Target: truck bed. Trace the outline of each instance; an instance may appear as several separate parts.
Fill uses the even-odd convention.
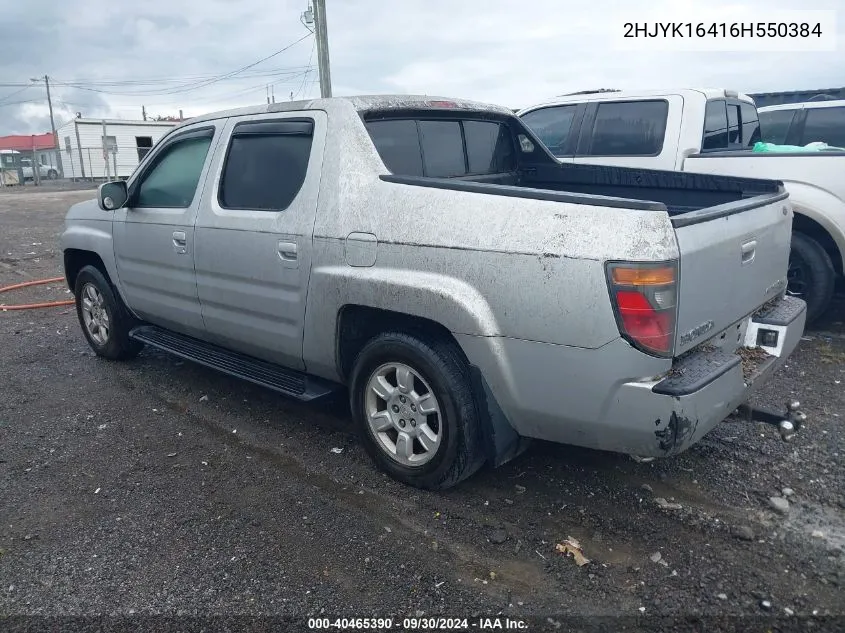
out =
[[[738,212],[757,205],[770,203],[786,196],[780,181],[686,172],[675,172],[622,167],[556,163],[528,165],[516,172],[479,177],[435,178],[418,176],[384,175],[381,179],[391,182],[505,196],[644,210],[667,210],[676,227],[686,224]]]
[[[781,192],[781,183],[777,181],[685,172],[676,172],[609,166],[564,163],[559,165],[537,165],[524,170],[519,185],[543,189],[604,196],[662,203],[673,216],[712,207],[725,205],[762,196],[768,197]]]

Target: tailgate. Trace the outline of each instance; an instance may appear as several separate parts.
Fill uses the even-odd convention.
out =
[[[679,355],[717,334],[751,314],[785,289],[791,238],[792,212],[787,193],[782,191],[777,194],[768,194],[680,215],[672,219],[678,241],[680,260],[675,355]]]

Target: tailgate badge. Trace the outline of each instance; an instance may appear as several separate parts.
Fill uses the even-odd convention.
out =
[[[680,336],[680,342],[683,346],[702,336],[714,328],[714,323],[712,320],[708,320]]]

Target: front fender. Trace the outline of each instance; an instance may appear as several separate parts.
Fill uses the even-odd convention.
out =
[[[310,372],[334,380],[342,379],[337,373],[335,349],[336,341],[325,333],[334,332],[338,313],[343,306],[351,304],[398,312],[435,321],[455,334],[467,334],[487,337],[500,335],[500,330],[491,308],[484,296],[469,283],[445,274],[394,268],[359,268],[339,265],[312,268],[303,345],[303,354]]]
[[[804,182],[790,181],[784,181],[785,187],[789,193],[789,199],[795,213],[812,219],[825,229],[837,246],[841,260],[845,265],[845,201],[832,194],[826,190]]]
[[[86,219],[82,220],[75,220],[67,225],[60,239],[60,247],[63,252],[69,249],[73,249],[95,253],[100,257],[113,284],[118,285],[118,275],[114,255],[112,229],[112,224],[110,220],[97,220]]]

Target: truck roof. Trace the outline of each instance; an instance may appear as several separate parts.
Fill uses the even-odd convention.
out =
[[[724,88],[682,88],[680,89],[671,89],[627,90],[612,92],[607,91],[582,94],[561,95],[552,99],[531,106],[520,111],[519,114],[532,110],[544,107],[575,102],[594,101],[611,101],[633,99],[648,97],[662,97],[670,95],[679,95],[683,97],[698,98],[702,96],[707,100],[722,98],[738,98],[751,103],[752,99],[748,95]]]
[[[227,117],[314,109],[328,111],[350,105],[358,112],[376,110],[395,110],[417,108],[452,109],[488,112],[513,116],[512,110],[501,106],[462,99],[425,95],[369,95],[323,98],[282,102],[237,108],[210,113],[189,119],[179,126]]]

